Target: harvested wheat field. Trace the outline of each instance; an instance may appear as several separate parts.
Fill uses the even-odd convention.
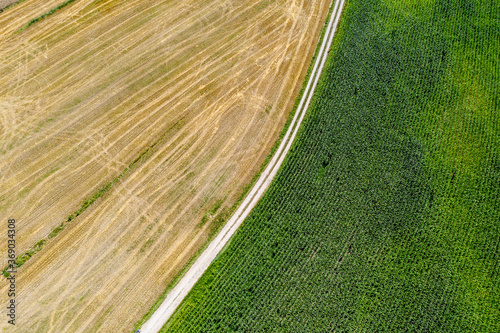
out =
[[[100,0],[53,1],[26,0],[0,13],[0,218],[3,226],[0,233],[0,255],[2,267],[7,265],[7,219],[15,218],[17,264],[16,285],[16,329],[5,318],[0,321],[2,332],[130,332],[164,292],[174,278],[222,223],[261,167],[281,132],[300,90],[331,4],[330,0],[245,1],[227,0],[188,1]],[[0,284],[0,304],[7,304],[8,282],[2,276]]]

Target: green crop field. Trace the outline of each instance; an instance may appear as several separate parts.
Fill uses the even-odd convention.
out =
[[[271,187],[227,247],[210,267],[162,330],[170,332],[330,332],[350,331],[361,332],[500,332],[500,1],[491,0],[349,0],[328,63],[307,118],[285,163]]]

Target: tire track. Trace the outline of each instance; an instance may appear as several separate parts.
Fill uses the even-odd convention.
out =
[[[121,171],[152,142],[158,142],[139,163],[55,238],[49,240],[43,250],[25,264],[19,285],[21,301],[25,304],[18,332],[48,331],[54,332],[119,331],[129,327],[148,310],[177,273],[205,242],[214,225],[210,220],[201,225],[202,218],[216,200],[225,199],[223,210],[233,206],[246,185],[259,168],[279,134],[298,92],[297,82],[303,81],[308,65],[302,54],[310,58],[316,48],[315,41],[322,26],[327,13],[332,0],[322,0],[316,4],[300,0],[288,0],[307,12],[304,17],[289,15],[284,3],[274,3],[266,9],[259,7],[238,16],[249,4],[240,7],[237,1],[219,0],[224,6],[234,4],[238,12],[226,11],[197,26],[201,39],[211,29],[213,42],[196,47],[197,39],[190,39],[191,47],[180,42],[193,34],[179,27],[180,39],[161,34],[171,26],[155,28],[156,35],[144,28],[127,46],[142,45],[146,47],[169,37],[154,53],[144,53],[140,47],[121,52],[128,63],[131,53],[148,55],[149,64],[139,60],[131,70],[138,74],[117,76],[107,90],[97,89],[95,98],[78,105],[78,109],[60,113],[70,99],[61,95],[60,103],[53,103],[58,96],[53,88],[61,82],[59,70],[43,89],[45,96],[36,115],[24,105],[20,116],[32,117],[25,125],[34,129],[40,119],[57,116],[56,120],[44,126],[35,138],[22,134],[23,146],[16,146],[2,158],[15,157],[15,161],[31,161],[33,179],[27,178],[28,168],[11,168],[9,184],[0,191],[16,194],[29,185],[30,192],[16,202],[13,197],[6,196],[7,209],[24,214],[20,243],[22,247],[32,244],[30,232],[46,236],[48,224],[60,222],[68,216],[68,202],[90,195],[89,188],[95,181]],[[94,84],[102,85],[101,63],[93,61],[92,74],[64,76],[86,90]],[[28,51],[41,59],[28,55],[28,65],[17,70],[27,80],[33,72],[43,73],[42,42]],[[186,72],[186,65],[171,56],[179,50],[168,46],[173,43],[200,60],[192,73]],[[53,25],[55,16],[41,22],[40,29],[50,24],[55,29],[72,29],[94,24],[94,20],[77,20],[75,25]],[[32,80],[10,96],[30,94],[31,99],[38,98],[38,88]],[[97,101],[107,94],[115,94],[118,88],[135,83],[134,89],[110,101]],[[52,139],[44,141],[47,160],[39,158],[39,153],[27,144],[48,137]],[[107,35],[103,41],[111,59],[122,47]],[[77,42],[69,49],[55,48],[48,40],[48,58],[58,51],[69,53],[80,46]],[[168,59],[178,68],[160,68],[156,62]],[[25,37],[46,35],[30,28],[25,31]],[[224,14],[228,20],[221,20],[217,29],[209,24]],[[206,17],[203,5],[200,14],[193,13],[193,19]],[[143,82],[155,87],[149,91],[142,89]],[[167,130],[180,119],[184,119],[173,131]],[[136,80],[146,77],[146,72],[154,72],[145,82]],[[66,66],[67,57],[60,57],[61,66]],[[79,60],[73,62],[77,71],[81,71]],[[74,149],[78,154],[72,156],[67,149]],[[102,49],[93,44],[97,53]],[[61,10],[60,20],[66,19]],[[126,40],[116,34],[123,44]],[[172,86],[172,80],[181,86]]]
[[[142,325],[141,333],[158,333],[201,276],[224,247],[257,203],[271,183],[288,153],[313,96],[328,55],[344,4],[345,0],[336,0],[315,64],[300,102],[295,115],[285,136],[273,158],[261,175],[257,182],[235,213],[206,249],[198,258],[183,277],[169,293],[161,305],[153,314],[149,320]]]

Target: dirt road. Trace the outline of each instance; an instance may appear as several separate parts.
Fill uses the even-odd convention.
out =
[[[185,275],[171,291],[158,309],[146,323],[142,326],[141,333],[156,333],[160,330],[211,263],[224,247],[248,215],[269,186],[281,165],[292,144],[312,98],[327,57],[341,14],[345,0],[336,0],[333,11],[312,72],[296,113],[288,130],[285,137],[271,161],[239,208],[220,232],[195,262]]]
[[[9,6],[19,1],[20,0],[0,0],[0,11]]]
[[[44,332],[127,332],[147,312],[176,276],[215,231],[260,169],[280,134],[298,95],[332,0],[241,1],[235,0],[78,0],[47,16],[62,0],[26,0],[0,14],[0,196],[0,220],[17,219],[16,253],[20,254],[40,243],[44,246],[18,269],[16,297],[19,333]],[[8,282],[0,278],[0,304],[7,304]],[[7,246],[0,246],[0,264],[7,265]],[[77,216],[75,212],[92,198],[96,199]],[[6,229],[0,232],[0,244],[7,244]],[[0,331],[10,331],[11,326],[0,320]],[[43,16],[41,20],[24,29],[28,23]]]

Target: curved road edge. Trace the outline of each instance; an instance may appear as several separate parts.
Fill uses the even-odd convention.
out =
[[[312,71],[296,112],[283,140],[278,148],[271,161],[265,169],[249,193],[231,218],[170,292],[160,306],[142,326],[140,333],[158,333],[172,315],[185,297],[230,239],[255,206],[269,186],[280,168],[291,146],[305,115],[312,98],[328,56],[335,32],[339,23],[343,7],[346,0],[336,0],[321,46]]]

